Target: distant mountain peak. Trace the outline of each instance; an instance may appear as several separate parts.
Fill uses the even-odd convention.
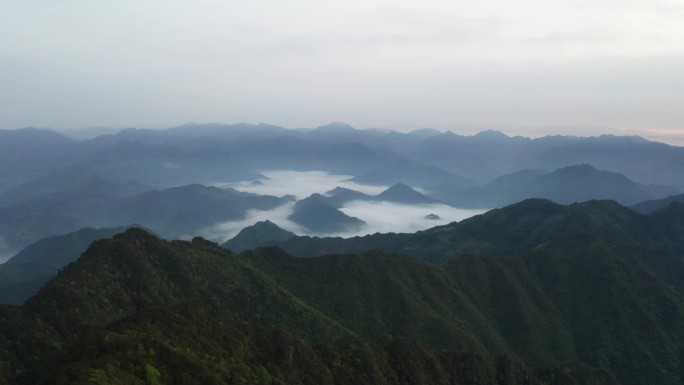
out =
[[[263,246],[267,246],[277,242],[285,241],[296,236],[296,234],[283,229],[269,220],[257,222],[250,226],[244,228],[233,238],[223,244],[222,247],[227,248],[233,251],[238,252]]]
[[[596,172],[600,171],[590,164],[580,164],[576,165],[573,165],[557,169],[555,172],[560,172],[564,173],[569,172]]]
[[[509,139],[510,137],[502,132],[498,130],[490,129],[479,132],[472,137],[486,139]]]
[[[355,190],[343,187],[338,186],[333,189],[326,192],[325,193],[324,195],[329,197],[333,197],[346,194],[364,194],[360,192]]]
[[[452,131],[446,131],[434,137],[447,138],[457,138],[461,136],[457,134]]]
[[[409,134],[425,138],[442,134],[442,132],[438,130],[430,128],[419,128],[421,129],[416,129],[409,132]]]
[[[298,202],[297,204],[301,206],[307,204],[312,203],[328,205],[328,197],[325,196],[319,193],[313,193],[308,197]]]
[[[404,183],[403,183],[400,182],[395,184],[386,190],[386,191],[393,190],[408,190],[415,191],[415,190],[411,188],[411,187]]]
[[[325,195],[329,196],[333,196],[344,192],[355,191],[350,189],[338,186],[335,187],[335,188],[326,192]]]
[[[403,183],[397,183],[375,197],[378,200],[400,203],[420,204],[431,203],[435,203],[439,202],[426,196]]]
[[[316,130],[342,131],[352,131],[356,129],[352,126],[346,123],[338,121],[333,121],[333,122],[317,127]]]
[[[319,234],[351,231],[357,230],[366,223],[358,218],[349,216],[345,214],[336,207],[336,204],[332,198],[316,193],[296,203],[293,212],[288,219],[302,226],[315,233]]]

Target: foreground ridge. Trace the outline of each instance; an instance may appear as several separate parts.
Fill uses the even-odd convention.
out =
[[[392,235],[399,245],[413,241],[416,252],[432,242],[432,254],[461,247],[440,265],[419,258],[378,251],[299,259],[278,248],[263,248],[236,254],[203,239],[167,242],[135,227],[109,240],[96,241],[81,258],[69,265],[22,306],[0,306],[0,356],[6,358],[0,371],[0,383],[104,383],[113,379],[128,383],[339,383],[419,383],[602,384],[681,383],[684,331],[681,234],[670,225],[681,222],[681,209],[644,216],[610,202],[599,201],[567,206],[532,200],[465,221],[416,234]],[[486,255],[467,252],[467,243],[497,239]],[[547,232],[537,233],[542,223]]]

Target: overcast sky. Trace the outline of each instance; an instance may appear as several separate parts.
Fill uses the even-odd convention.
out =
[[[417,128],[512,127],[508,131],[542,132],[584,127],[579,133],[622,130],[626,132],[684,133],[684,0],[484,0],[476,1],[286,0],[220,1],[198,0],[0,0],[0,128],[38,127],[79,128],[98,125],[120,127],[167,127],[189,122],[265,122],[291,127],[314,127],[337,119],[358,127]]]

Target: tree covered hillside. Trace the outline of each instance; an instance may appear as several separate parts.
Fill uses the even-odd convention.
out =
[[[539,202],[527,202],[527,211],[515,206],[473,219],[465,228],[472,231],[470,239],[487,239],[492,224],[506,225],[495,246],[485,254],[451,253],[442,265],[406,255],[394,255],[379,251],[299,259],[278,248],[264,248],[235,254],[203,239],[166,242],[136,227],[111,239],[96,241],[80,259],[69,265],[22,306],[0,306],[0,383],[133,383],[188,384],[195,383],[376,384],[681,384],[684,365],[684,296],[681,286],[681,251],[665,242],[678,235],[659,231],[657,218],[645,217],[606,202],[591,203],[591,216],[574,206],[562,206]],[[431,230],[433,253],[465,243],[463,231],[454,225]],[[608,228],[581,242],[566,242],[573,236],[582,241],[582,231],[595,222],[603,226],[612,222],[619,230]],[[618,239],[618,235],[644,231],[634,224],[646,219],[652,227],[642,238]],[[561,213],[568,215],[561,236],[554,238],[553,220]],[[548,234],[533,234],[546,222]],[[547,240],[530,247],[526,240]],[[395,235],[397,241],[417,235]],[[641,245],[628,249],[620,245]]]

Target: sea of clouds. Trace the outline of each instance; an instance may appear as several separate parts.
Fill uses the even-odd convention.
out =
[[[367,223],[360,231],[330,234],[325,235],[348,237],[377,233],[410,233],[461,220],[486,212],[488,210],[469,210],[456,208],[443,204],[412,205],[387,202],[351,201],[339,210],[350,216],[357,217]],[[328,174],[322,171],[269,171],[261,174],[266,177],[259,183],[248,181],[230,184],[216,184],[223,187],[230,187],[240,191],[273,196],[293,195],[298,199],[303,199],[314,193],[322,194],[339,186],[372,195],[377,195],[389,187],[358,184],[349,180],[352,176]],[[294,203],[290,202],[271,210],[249,210],[244,219],[220,223],[203,229],[199,235],[218,242],[224,242],[234,237],[241,230],[260,221],[269,220],[282,228],[300,235],[314,235],[287,218],[293,211]],[[424,218],[431,213],[441,218],[434,220]]]

